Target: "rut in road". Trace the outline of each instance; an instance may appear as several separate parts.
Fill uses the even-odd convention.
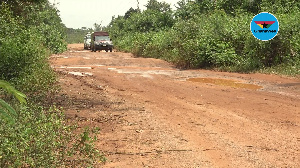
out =
[[[179,70],[164,61],[150,58],[134,58],[131,54],[118,52],[108,53],[101,52],[93,53],[87,51],[79,50],[75,44],[70,51],[61,55],[54,55],[51,60],[53,67],[60,75],[60,83],[62,87],[62,94],[66,95],[73,101],[66,106],[66,115],[74,119],[81,118],[80,125],[99,126],[102,130],[98,137],[97,147],[107,155],[108,163],[98,163],[102,167],[299,167],[300,160],[299,145],[300,137],[299,128],[300,120],[299,116],[300,82],[298,78],[286,78],[274,75],[254,74],[241,74],[209,71],[205,70]],[[205,82],[204,79],[226,81],[230,81],[233,85],[226,85],[215,82]],[[202,81],[196,82],[190,79],[197,79]],[[235,85],[241,85],[246,87],[236,87]],[[256,86],[250,88],[245,86]]]

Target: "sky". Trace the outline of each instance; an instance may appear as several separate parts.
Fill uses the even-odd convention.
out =
[[[94,23],[100,24],[103,26],[107,26],[110,22],[113,16],[124,15],[132,6],[135,10],[137,7],[137,0],[49,0],[50,3],[55,4],[56,8],[61,12],[59,13],[63,23],[69,28],[73,28],[75,29],[85,27],[89,28],[93,28]],[[157,0],[160,2],[165,2],[171,4],[172,9],[175,9],[175,5],[180,0]],[[144,10],[148,0],[138,0],[140,9]]]

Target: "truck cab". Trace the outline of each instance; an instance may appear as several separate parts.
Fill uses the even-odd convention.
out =
[[[91,49],[93,52],[104,50],[107,52],[109,51],[112,52],[113,46],[113,44],[109,36],[108,32],[93,32],[91,35]]]

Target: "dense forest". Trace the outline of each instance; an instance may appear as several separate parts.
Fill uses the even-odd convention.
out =
[[[300,1],[296,0],[182,0],[177,3],[176,10],[172,10],[169,4],[155,0],[149,0],[144,11],[137,9],[130,8],[123,16],[114,17],[108,27],[111,36],[117,49],[121,51],[130,52],[137,56],[160,58],[173,63],[180,68],[207,68],[227,71],[244,72],[254,72],[259,71],[284,74],[289,75],[296,75],[300,73],[300,22],[299,18],[300,14]],[[274,39],[267,41],[260,41],[253,36],[250,30],[250,23],[254,16],[261,12],[267,12],[271,13],[278,19],[280,28],[278,34]]]
[[[86,130],[81,134],[74,134],[72,133],[76,126],[67,124],[61,110],[48,102],[47,97],[54,94],[58,89],[56,82],[56,76],[49,64],[48,60],[51,54],[64,52],[67,48],[65,26],[62,22],[60,17],[56,8],[46,0],[1,0],[0,3],[0,168],[13,167],[64,167],[76,164],[80,167],[87,167],[95,162],[95,158],[100,159],[104,159],[97,150],[95,150],[90,142],[89,135],[90,130]]]

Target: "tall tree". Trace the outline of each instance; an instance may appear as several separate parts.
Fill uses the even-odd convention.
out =
[[[132,7],[125,13],[124,18],[126,19],[130,18],[131,15],[135,13],[140,13],[141,12],[140,9],[133,9]]]
[[[147,4],[144,6],[148,9],[146,10],[155,10],[161,12],[170,12],[171,10],[170,4],[169,4],[165,2],[159,2],[156,0],[149,0]]]
[[[102,27],[100,22],[100,24],[94,23],[94,31],[102,31]]]

